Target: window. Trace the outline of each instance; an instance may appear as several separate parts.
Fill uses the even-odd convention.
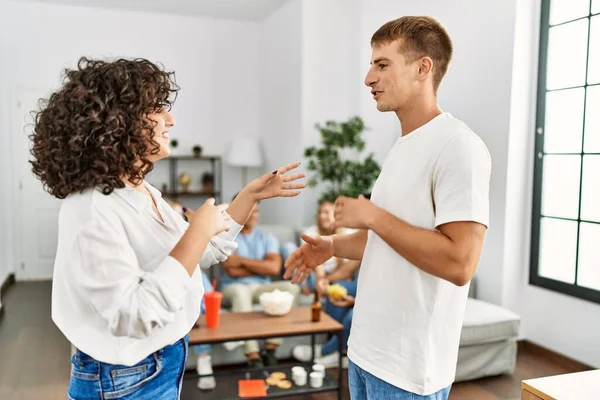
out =
[[[536,130],[532,241],[530,283],[539,286],[595,302],[600,303],[600,0],[542,0]]]

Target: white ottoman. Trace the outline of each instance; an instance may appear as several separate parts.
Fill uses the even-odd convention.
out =
[[[496,305],[472,298],[468,298],[459,347],[456,376],[456,382],[470,380],[488,376],[513,373],[516,364],[517,348],[517,340],[519,333],[520,317],[512,312]]]

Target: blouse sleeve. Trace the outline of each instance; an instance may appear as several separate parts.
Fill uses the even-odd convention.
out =
[[[238,246],[235,239],[243,227],[231,218],[228,221],[229,230],[221,233],[213,237],[210,241],[199,264],[200,268],[205,269],[209,268],[210,266],[221,262],[225,260],[236,250]]]
[[[92,307],[107,321],[109,330],[113,335],[140,338],[148,337],[152,330],[163,327],[175,319],[175,313],[183,307],[184,297],[191,282],[191,278],[185,268],[174,258],[170,256],[165,257],[154,271],[149,272],[142,269],[125,233],[112,227],[105,221],[92,220],[76,236],[68,262],[79,289],[83,291],[83,298],[87,298]]]

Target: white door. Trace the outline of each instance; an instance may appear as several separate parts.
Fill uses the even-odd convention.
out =
[[[53,197],[43,190],[41,182],[33,175],[29,161],[32,157],[30,153],[31,143],[28,137],[32,132],[34,120],[31,111],[37,109],[38,99],[47,95],[47,90],[22,89],[17,91],[14,112],[15,130],[13,136],[13,159],[16,164],[15,170],[18,174],[17,183],[19,187],[16,207],[15,224],[17,244],[16,254],[17,260],[16,271],[16,278],[20,280],[33,280],[48,279],[52,277],[57,244],[59,200]]]

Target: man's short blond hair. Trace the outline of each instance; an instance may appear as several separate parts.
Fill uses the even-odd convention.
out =
[[[438,21],[433,18],[425,16],[405,16],[386,23],[377,30],[373,35],[371,39],[371,47],[386,44],[399,40],[400,44],[399,51],[405,56],[408,62],[412,62],[422,57],[430,57],[433,61],[433,83],[434,89],[436,92],[442,80],[445,75],[452,57],[453,49],[452,42],[446,30]]]

